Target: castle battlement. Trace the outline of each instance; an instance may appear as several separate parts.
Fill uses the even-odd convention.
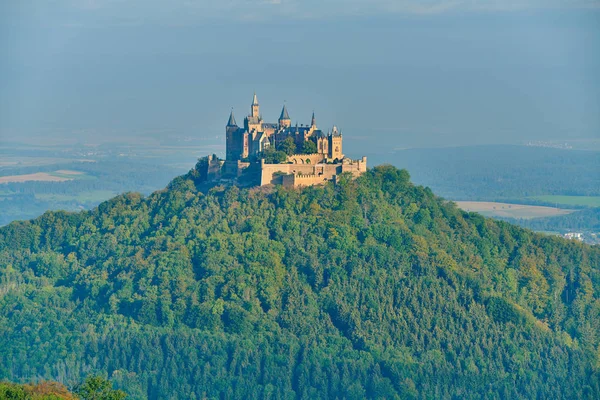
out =
[[[316,119],[313,112],[310,125],[292,126],[286,105],[284,105],[277,123],[265,122],[260,113],[260,107],[256,94],[254,95],[249,115],[244,118],[243,126],[238,126],[232,110],[226,126],[226,160],[222,167],[223,176],[238,177],[242,175],[243,170],[256,166],[259,171],[260,185],[281,184],[288,186],[301,186],[319,184],[329,181],[335,181],[339,174],[347,172],[357,176],[365,172],[367,167],[366,156],[359,160],[352,160],[345,157],[342,151],[343,138],[340,130],[335,126],[326,133],[317,127]]]

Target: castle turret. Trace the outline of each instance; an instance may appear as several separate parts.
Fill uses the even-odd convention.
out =
[[[312,128],[316,128],[316,121],[314,112],[313,110],[311,122],[311,126]]]
[[[259,105],[256,93],[254,93],[253,100],[251,107],[251,112],[249,116],[245,118],[244,123],[244,128],[251,136],[251,140],[254,140],[257,136],[258,133],[263,131],[262,123],[262,119],[260,115]]]
[[[235,160],[239,159],[239,156],[243,149],[242,142],[243,139],[241,135],[240,128],[238,127],[232,110],[229,117],[226,127],[226,158],[229,160]]]
[[[278,123],[280,128],[287,128],[291,126],[291,120],[288,112],[285,103],[282,109]]]
[[[253,100],[251,107],[251,114],[250,116],[255,118],[259,118],[260,114],[259,109],[259,104],[258,102],[256,93],[254,93]]]
[[[330,158],[333,159],[341,160],[345,157],[342,152],[342,137],[341,133],[336,126],[334,126],[329,137],[329,148]]]

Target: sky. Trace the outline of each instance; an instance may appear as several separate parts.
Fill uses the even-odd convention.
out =
[[[51,142],[56,139],[77,141],[124,140],[141,136],[188,136],[209,141],[224,141],[224,127],[232,107],[239,124],[248,112],[253,93],[257,92],[264,120],[275,121],[285,101],[293,123],[308,123],[314,110],[319,127],[326,130],[335,123],[346,136],[345,147],[355,151],[415,147],[519,143],[528,141],[600,139],[600,0],[589,0],[225,0],[215,1],[183,0],[162,1],[154,0],[3,0],[0,9],[0,142],[31,140]]]

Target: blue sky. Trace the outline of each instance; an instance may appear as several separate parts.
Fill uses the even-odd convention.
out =
[[[258,92],[264,118],[275,120],[285,100],[295,123],[308,123],[313,109],[322,128],[338,124],[357,149],[373,148],[372,137],[379,137],[386,148],[467,144],[518,143],[528,140],[563,140],[600,138],[600,1],[507,1],[275,0],[170,1],[142,0],[35,1],[25,0],[0,3],[0,72],[5,78],[0,81],[0,141],[32,137],[86,139],[154,134],[195,136],[219,141],[230,107],[234,108],[239,123],[247,112],[253,91]]]

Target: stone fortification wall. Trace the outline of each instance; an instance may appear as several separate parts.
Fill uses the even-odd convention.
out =
[[[308,163],[300,164],[266,164],[262,159],[260,164],[238,161],[219,161],[210,159],[206,168],[206,174],[214,178],[232,179],[244,177],[246,181],[261,185],[276,184],[282,184],[286,186],[306,186],[323,183],[327,181],[336,181],[339,175],[346,172],[350,173],[356,177],[367,171],[366,156],[359,160],[345,159],[341,162],[333,164],[319,163],[312,164]]]
[[[349,172],[357,176],[367,171],[367,157],[363,157],[359,160],[347,160],[346,158],[342,164],[341,172]]]
[[[338,175],[344,172],[350,172],[356,177],[366,171],[366,157],[361,160],[357,160],[353,161],[349,160],[343,163],[331,164],[267,164],[261,161],[261,185],[274,184],[282,184],[288,186],[305,186],[323,183],[327,181],[334,181]]]
[[[307,186],[326,183],[326,182],[333,180],[336,175],[328,178],[323,175],[316,175],[313,174],[309,175],[292,175],[293,180],[291,186],[297,187],[298,186]]]
[[[237,177],[241,176],[243,170],[250,166],[250,162],[244,162],[237,160],[239,161],[225,161],[222,167],[222,175],[229,177]]]
[[[308,164],[312,165],[317,164],[325,160],[325,155],[321,154],[318,154],[314,153],[316,154],[312,154],[296,155],[288,156],[288,161],[292,162],[294,164]]]

